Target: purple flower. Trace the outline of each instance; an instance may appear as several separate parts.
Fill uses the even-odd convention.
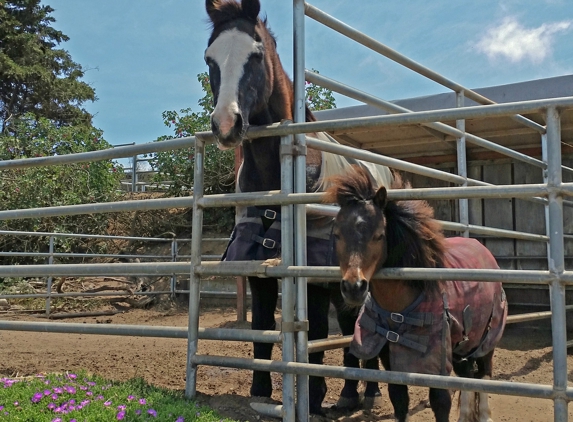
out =
[[[126,412],[122,410],[123,411],[118,412],[117,417],[116,415],[117,419],[118,420],[123,420],[126,414]]]
[[[33,404],[34,403],[39,403],[43,397],[42,393],[37,392],[37,393],[34,394],[31,400]]]
[[[93,396],[93,393],[90,391],[86,391],[86,395],[89,396]]]
[[[127,398],[128,401],[131,401],[135,399],[136,398],[132,395],[129,395]]]
[[[86,383],[90,386],[95,386],[96,384],[96,383],[92,381],[89,381]]]
[[[48,396],[52,394],[50,390],[46,389],[47,390],[43,390],[45,391],[43,392],[45,396]]]
[[[60,387],[55,387],[54,389],[54,393],[61,394],[65,391]]]
[[[79,388],[84,391],[85,391],[89,388],[86,386],[80,386]]]
[[[0,405],[0,410],[1,412],[4,408],[4,406],[2,405]]]
[[[117,405],[117,410],[126,410],[126,406],[124,405],[119,405],[118,407]]]
[[[47,407],[48,407],[49,410],[54,410],[56,407],[55,403],[51,402],[53,403],[49,403]]]
[[[67,393],[72,394],[76,394],[76,389],[74,387],[70,386],[65,386],[64,389]]]
[[[96,398],[96,400],[103,400],[104,398],[104,396],[102,395],[98,395]]]
[[[77,377],[77,375],[72,373],[71,373],[66,376],[70,379],[76,379]]]
[[[73,404],[72,405],[76,403],[75,399],[70,399],[69,402],[69,404]]]
[[[55,418],[51,421],[54,422],[62,422],[62,419],[58,417],[59,418]]]
[[[137,416],[141,415],[141,410],[139,409],[138,408],[135,412],[135,413]]]
[[[86,399],[87,400],[83,400],[80,404],[83,406],[85,406],[91,402],[90,400]]]
[[[184,422],[184,418],[183,416],[179,416],[176,420],[175,422]]]
[[[19,406],[19,402],[17,401],[16,400],[13,404],[15,405],[13,406]]]
[[[157,417],[157,413],[154,409],[150,409],[146,412],[150,415],[154,417]]]
[[[58,395],[56,394],[52,394],[51,399],[54,400],[58,400]]]
[[[147,403],[145,398],[141,398],[140,400],[139,398],[139,404],[141,405],[145,405]]]
[[[104,402],[105,407],[106,406],[110,406],[112,403],[111,399],[110,401],[109,399],[108,401]]]

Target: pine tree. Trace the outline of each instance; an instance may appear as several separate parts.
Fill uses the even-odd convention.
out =
[[[10,122],[19,118],[27,113],[32,113],[36,118],[45,117],[59,126],[91,124],[92,116],[81,106],[85,101],[96,101],[95,90],[80,79],[84,76],[84,70],[80,64],[74,62],[67,51],[58,47],[61,43],[69,40],[68,36],[50,26],[56,21],[50,14],[55,10],[49,6],[40,4],[41,0],[0,0],[0,121],[2,133],[9,132]]]

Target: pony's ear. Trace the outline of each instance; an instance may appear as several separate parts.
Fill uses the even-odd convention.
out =
[[[387,191],[385,187],[381,186],[376,193],[373,199],[373,201],[374,205],[375,205],[381,209],[385,209],[387,202]]]
[[[245,17],[251,20],[256,22],[260,11],[260,1],[258,0],[242,0],[241,5]]]

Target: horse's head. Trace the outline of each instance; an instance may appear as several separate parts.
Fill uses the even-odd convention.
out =
[[[264,110],[271,92],[270,60],[267,52],[274,42],[263,23],[258,17],[260,6],[259,0],[242,0],[241,4],[233,0],[206,0],[206,9],[213,26],[213,30],[205,54],[205,60],[209,68],[210,82],[214,98],[215,108],[211,116],[212,130],[217,139],[219,148],[226,149],[236,147],[242,142],[251,116]]]
[[[352,306],[358,306],[363,303],[367,295],[369,282],[372,277],[385,261],[387,256],[386,233],[386,221],[384,215],[387,197],[386,188],[382,186],[376,190],[368,173],[363,168],[355,167],[345,175],[334,177],[326,195],[326,202],[336,202],[341,207],[334,224],[334,234],[336,241],[336,251],[342,274],[342,278],[340,288],[346,303]]]

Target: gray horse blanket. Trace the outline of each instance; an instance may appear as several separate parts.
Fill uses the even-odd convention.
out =
[[[507,316],[507,304],[501,282],[483,282],[447,281],[442,284],[441,293],[434,295],[422,294],[408,307],[399,313],[392,313],[382,309],[370,295],[361,310],[355,326],[355,331],[349,352],[362,359],[369,359],[377,356],[387,343],[390,348],[390,369],[396,371],[429,374],[447,375],[451,373],[453,362],[472,357],[482,357],[493,350],[502,336]],[[457,237],[446,239],[448,247],[445,258],[445,266],[450,268],[499,269],[496,261],[487,248],[474,239]]]
[[[280,213],[263,207],[238,207],[237,211],[238,217],[227,248],[222,258],[223,261],[236,261],[265,260],[280,257],[281,249],[281,230]],[[334,251],[334,241],[332,233],[334,218],[322,216],[307,215],[307,265],[312,266],[332,266],[339,265]],[[344,172],[352,165],[359,165],[368,170],[375,186],[390,186],[393,179],[391,172],[387,167],[340,156],[335,154],[322,152],[322,162],[319,179],[311,190],[315,192],[326,190],[329,177]],[[321,140],[334,143],[338,143],[335,139],[324,133],[320,133],[315,136]],[[263,225],[263,218],[268,223]]]

